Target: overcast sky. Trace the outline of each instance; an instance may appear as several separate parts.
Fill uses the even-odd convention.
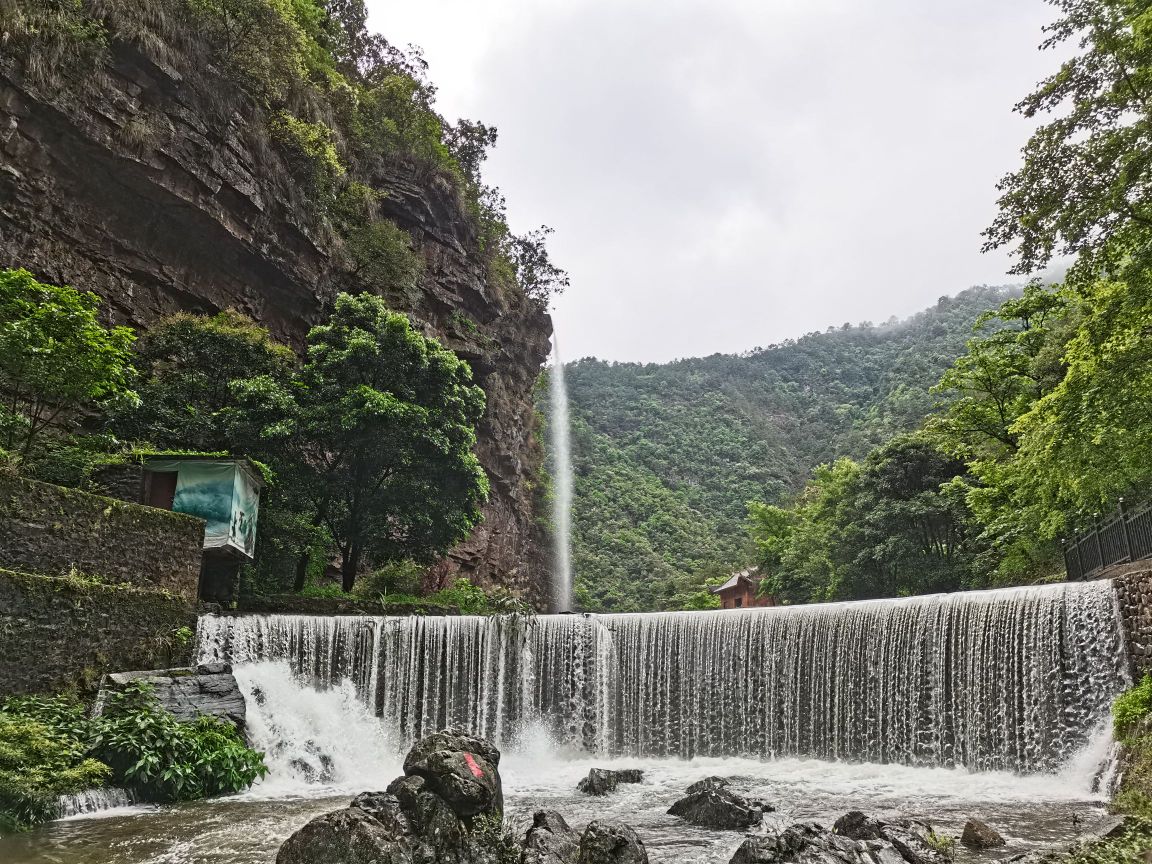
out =
[[[830,325],[908,315],[972,284],[1004,284],[1007,256],[980,253],[980,232],[995,214],[995,181],[1016,165],[1030,126],[1010,109],[1058,60],[1036,48],[1054,9],[1038,0],[471,0],[369,1],[372,27],[396,43],[423,46],[444,115],[482,120],[499,128],[499,140],[484,175],[506,193],[513,230],[521,232],[545,223],[555,228],[552,257],[571,274],[571,288],[556,302],[553,314],[563,357],[653,361],[749,349]]]

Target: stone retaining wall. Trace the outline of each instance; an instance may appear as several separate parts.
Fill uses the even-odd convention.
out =
[[[0,570],[0,696],[34,693],[52,693],[70,689],[92,692],[106,673],[128,669],[161,668],[188,664],[197,618],[193,604],[167,593],[137,589],[126,585],[106,585],[69,578],[44,577]]]
[[[1113,579],[1121,614],[1129,657],[1131,661],[1134,680],[1138,680],[1146,674],[1152,674],[1152,570],[1145,569],[1117,576]]]
[[[77,574],[85,578],[107,583],[125,583],[148,589],[162,589],[193,602],[197,597],[205,522],[192,516],[128,503],[75,490],[0,474],[0,568],[50,576]]]

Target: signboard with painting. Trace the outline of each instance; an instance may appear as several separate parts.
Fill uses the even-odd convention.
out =
[[[236,552],[247,558],[253,557],[261,484],[245,463],[235,460],[181,460],[149,461],[147,471],[161,473],[175,472],[177,476],[171,510],[202,518],[205,522],[204,549],[216,549]]]

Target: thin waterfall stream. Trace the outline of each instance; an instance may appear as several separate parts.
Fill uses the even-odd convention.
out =
[[[553,483],[553,507],[552,517],[554,538],[553,587],[552,594],[553,610],[559,612],[569,611],[572,603],[571,525],[573,493],[573,472],[570,439],[570,420],[564,364],[560,356],[557,336],[553,333],[553,359],[549,383],[551,415],[549,426],[551,444]]]

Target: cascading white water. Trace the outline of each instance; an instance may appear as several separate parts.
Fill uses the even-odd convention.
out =
[[[557,337],[553,333],[553,361],[550,378],[550,396],[551,416],[549,424],[553,464],[553,526],[555,542],[553,591],[553,610],[561,612],[571,609],[572,592],[571,539],[571,516],[573,489],[573,472],[571,460],[569,410],[564,365],[559,353]]]
[[[504,618],[322,618],[302,616],[204,617],[199,632],[201,660],[287,661],[297,675],[323,688],[351,681],[361,701],[382,717],[392,739],[402,741],[454,724],[512,746],[526,728],[545,727],[554,738],[600,754],[642,756],[794,756],[1028,772],[1056,770],[1086,745],[1128,677],[1112,583],[1095,582],[889,600],[737,611]]]
[[[83,815],[88,815],[104,811],[130,806],[133,802],[131,795],[125,789],[110,787],[101,787],[59,796],[56,803],[58,818],[66,818]]]
[[[258,784],[257,794],[263,797],[280,793],[293,794],[306,785],[319,785],[359,791],[401,771],[402,756],[371,709],[361,701],[355,685],[347,678],[323,690],[301,685],[286,661],[265,661],[237,666],[234,671],[247,703],[246,733],[252,745],[264,754],[269,776]]]

